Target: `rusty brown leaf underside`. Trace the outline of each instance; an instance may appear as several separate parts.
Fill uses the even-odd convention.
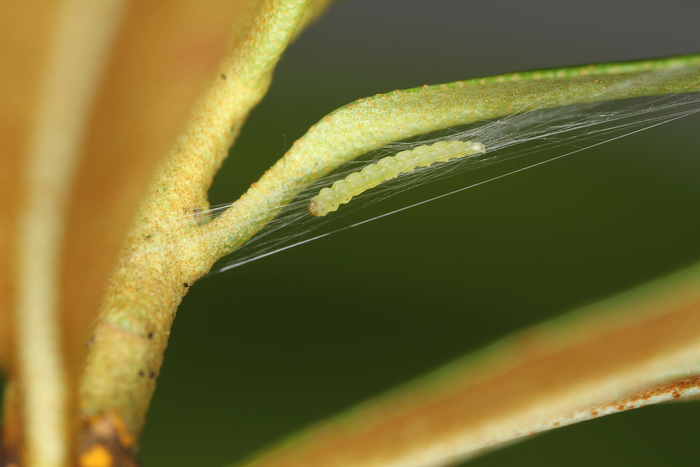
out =
[[[576,312],[547,324],[524,331],[463,360],[452,364],[421,381],[358,407],[339,419],[315,427],[245,465],[260,467],[340,467],[351,466],[378,467],[442,465],[473,456],[487,448],[535,433],[617,412],[700,393],[700,378],[695,376],[700,358],[700,267],[692,269]]]
[[[76,425],[73,415],[78,376],[96,308],[136,208],[156,167],[188,116],[191,106],[227,47],[235,48],[263,1],[226,0],[147,2],[66,0],[49,2],[5,2],[0,8],[0,43],[3,55],[0,92],[2,133],[0,140],[2,154],[0,248],[2,298],[0,305],[0,356],[10,382],[5,403],[4,443],[13,458],[23,457],[27,466],[67,466],[71,448],[66,445]]]

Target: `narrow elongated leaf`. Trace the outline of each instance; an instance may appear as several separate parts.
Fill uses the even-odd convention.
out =
[[[363,465],[368,467],[446,465],[472,456],[487,448],[539,432],[617,412],[700,393],[699,377],[684,375],[696,370],[700,351],[700,267],[689,270],[557,319],[553,322],[525,331],[442,369],[424,379],[361,406],[335,421],[318,426],[244,465],[260,467],[339,467]]]

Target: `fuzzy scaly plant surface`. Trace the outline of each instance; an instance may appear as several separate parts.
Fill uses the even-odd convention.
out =
[[[1,90],[3,171],[0,186],[2,221],[0,228],[0,358],[7,375],[1,460],[4,467],[113,467],[137,465],[136,453],[177,308],[185,294],[219,259],[240,247],[268,224],[305,188],[344,164],[387,144],[448,128],[512,115],[536,102],[539,109],[634,98],[700,92],[700,54],[514,73],[395,91],[353,101],[320,120],[236,202],[214,219],[200,214],[209,208],[207,191],[251,110],[267,92],[275,65],[289,43],[330,4],[323,0],[183,1],[142,4],[115,0],[94,5],[78,0],[1,6],[0,43],[10,65]],[[325,467],[445,465],[523,436],[620,411],[700,394],[699,375],[684,372],[696,365],[700,351],[700,274],[696,266],[519,334],[446,367],[426,379],[390,393],[252,460],[249,465]]]

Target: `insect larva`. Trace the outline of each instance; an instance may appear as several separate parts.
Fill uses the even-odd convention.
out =
[[[445,162],[451,159],[482,153],[486,150],[482,143],[466,141],[453,141],[451,142],[439,142],[432,145],[423,145],[407,151],[400,152],[394,156],[384,158],[377,163],[367,166],[360,171],[351,174],[343,180],[337,181],[329,188],[324,188],[310,201],[309,212],[313,215],[319,217],[338,209],[339,205],[347,203],[354,197],[384,181],[394,178],[402,173],[411,171],[418,167],[426,167],[436,162]]]

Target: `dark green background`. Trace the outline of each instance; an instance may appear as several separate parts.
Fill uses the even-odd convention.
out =
[[[410,379],[511,332],[700,260],[699,118],[692,117],[471,190],[269,257],[196,283],[180,307],[143,441],[142,457],[147,466],[218,467],[241,458],[309,424]],[[288,146],[326,113],[357,98],[396,89],[527,69],[613,60],[644,58],[700,51],[699,2],[597,1],[342,1],[292,46],[279,64],[270,93],[253,114],[212,190],[212,203],[231,202],[284,152]],[[684,403],[643,409],[552,432],[478,459],[473,466],[528,465],[659,465],[696,459],[700,404]],[[510,162],[486,170],[439,182],[351,213],[338,226],[367,218],[508,170]]]
[[[305,426],[425,372],[511,332],[700,260],[699,118],[688,118],[575,156],[280,253],[196,283],[179,310],[143,441],[142,456],[147,466],[218,467],[241,458]],[[641,1],[361,1],[341,2],[289,49],[278,67],[270,93],[253,114],[212,190],[212,203],[232,201],[285,151],[288,146],[326,113],[357,98],[391,90],[526,69],[700,52],[700,5],[694,1],[657,2]],[[480,458],[473,466],[530,465],[660,465],[696,459],[700,404],[680,403],[634,411],[552,432]],[[508,170],[510,163],[433,184],[347,214],[343,226]]]
[[[695,116],[340,233],[197,282],[180,307],[142,444],[142,459],[148,467],[221,467],[300,429],[514,331],[700,260],[700,156],[700,119]],[[252,115],[211,193],[213,204],[233,201],[279,157],[289,145],[328,112],[357,98],[391,90],[526,69],[700,52],[700,1],[561,1],[353,0],[339,3],[289,49],[278,67],[270,93]],[[678,403],[638,410],[555,431],[480,458],[472,466],[522,465],[617,466],[659,465],[696,460],[698,403]],[[515,166],[505,164],[432,184],[348,214],[338,225],[346,225],[509,170]]]

